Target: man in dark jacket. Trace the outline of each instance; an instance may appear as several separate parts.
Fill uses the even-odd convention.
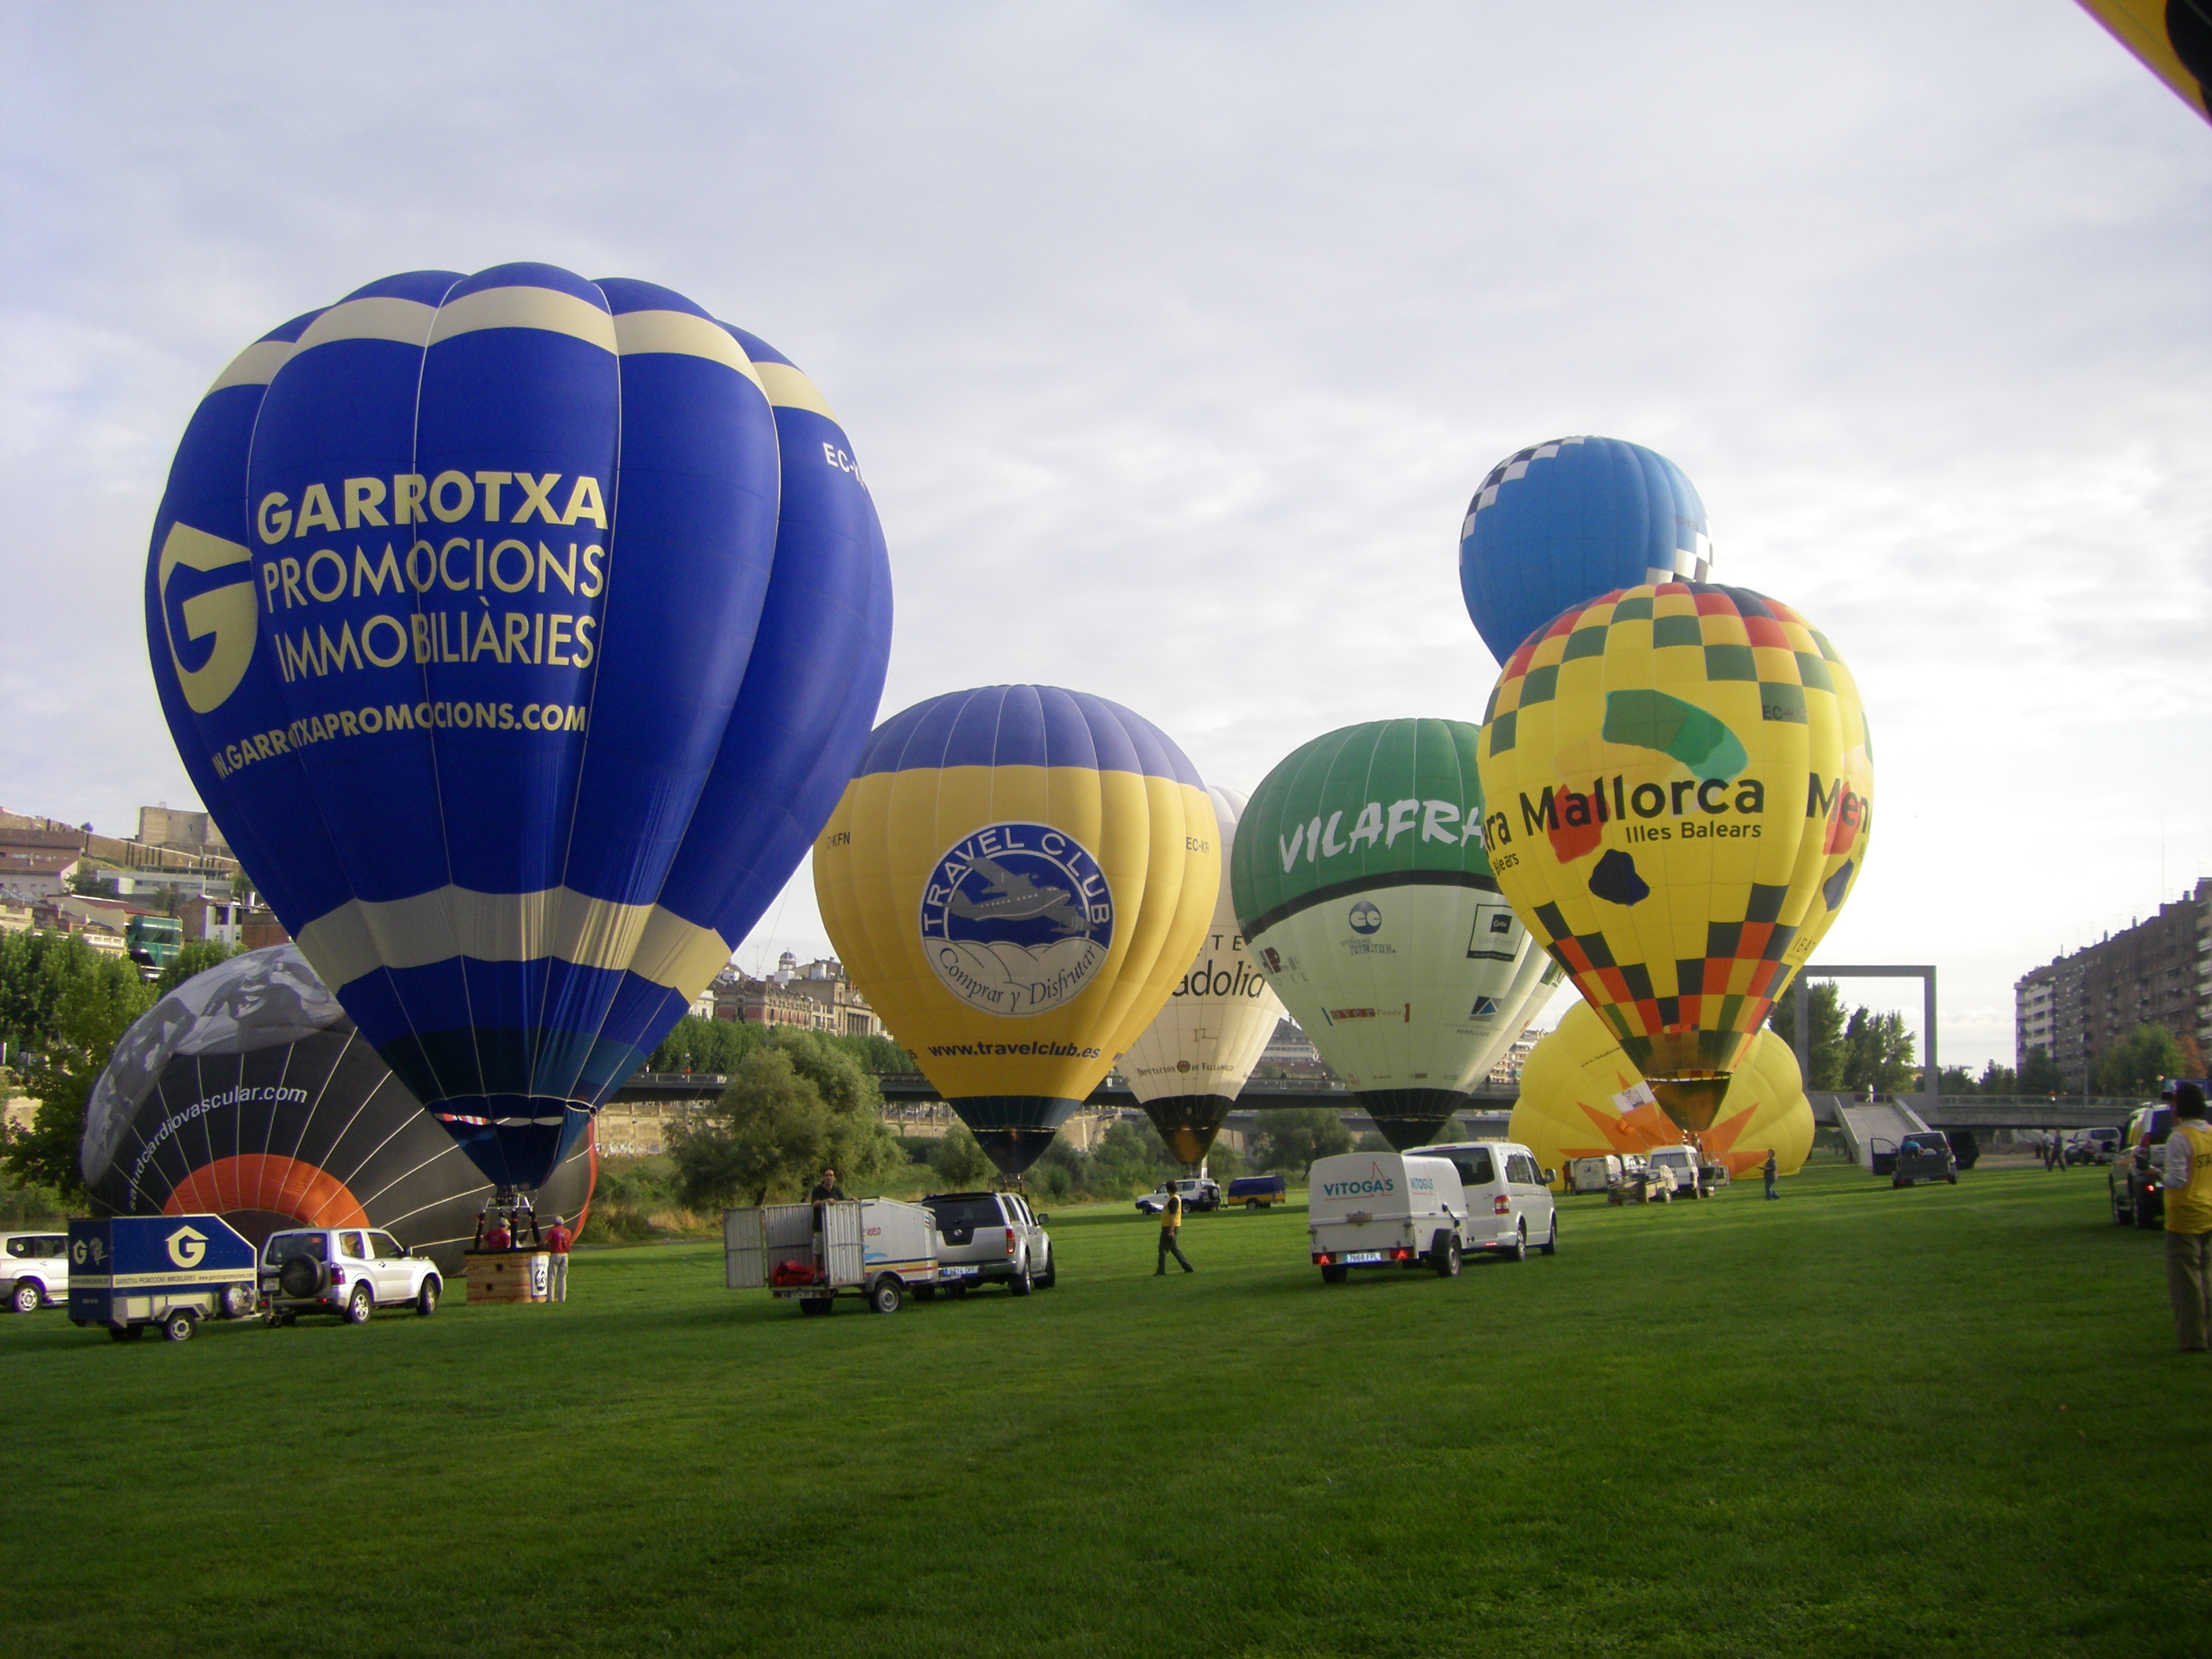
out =
[[[1776,1151],[1771,1148],[1768,1153],[1763,1168],[1764,1197],[1768,1200],[1778,1199],[1777,1182],[1778,1171],[1778,1156]]]
[[[847,1198],[838,1183],[837,1173],[834,1168],[824,1168],[818,1182],[808,1194],[809,1201],[817,1203],[833,1200],[842,1200]]]

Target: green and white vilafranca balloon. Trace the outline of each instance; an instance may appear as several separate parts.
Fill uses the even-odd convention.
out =
[[[1237,921],[1229,883],[1223,881],[1208,932],[1189,970],[1176,985],[1162,1012],[1121,1057],[1120,1070],[1164,1141],[1188,1167],[1201,1164],[1278,1024],[1284,1009],[1259,972]],[[1224,863],[1231,858],[1247,798],[1240,793],[1210,786]]]
[[[1563,975],[1533,940],[1500,892],[1481,839],[1485,811],[1476,761],[1478,727],[1462,722],[1423,717],[1343,727],[1304,745],[1279,764],[1252,794],[1230,859],[1235,911],[1250,949],[1273,989],[1393,1145],[1402,1150],[1431,1139],[1523,1029]]]

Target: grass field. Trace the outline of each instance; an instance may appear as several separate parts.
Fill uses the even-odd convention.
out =
[[[878,1317],[848,1302],[831,1320],[721,1288],[718,1248],[656,1245],[579,1255],[565,1309],[447,1307],[432,1321],[210,1328],[191,1344],[118,1346],[52,1313],[0,1319],[0,1471],[10,1526],[0,1651],[43,1655],[934,1655],[1966,1654],[2181,1656],[2212,1652],[2206,1533],[2212,1522],[2212,1360],[2174,1352],[2157,1239],[2108,1224],[2100,1172],[1972,1171],[1958,1188],[1894,1192],[1848,1168],[1792,1180],[1776,1205],[1747,1182],[1712,1202],[1639,1211],[1569,1203],[1556,1259],[1473,1263],[1457,1282],[1408,1272],[1325,1288],[1304,1259],[1304,1211],[1194,1218],[1184,1236],[1198,1275],[1151,1278],[1155,1229],[1126,1207],[1060,1215],[1060,1284],[1022,1303],[998,1291]]]

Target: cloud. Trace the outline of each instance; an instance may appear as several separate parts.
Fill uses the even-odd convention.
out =
[[[143,543],[176,436],[204,383],[246,339],[387,270],[531,258],[668,283],[777,343],[821,382],[855,437],[894,550],[900,623],[884,712],[957,686],[1024,678],[1078,685],[1128,703],[1176,734],[1209,777],[1247,788],[1295,744],[1329,726],[1396,714],[1479,714],[1495,671],[1459,610],[1453,537],[1472,485],[1500,454],[1576,430],[1636,438],[1682,464],[1711,508],[1723,578],[1778,593],[1814,617],[1852,662],[1877,721],[1881,817],[1867,878],[1825,954],[1942,963],[1951,1056],[2009,1055],[2009,981],[2029,965],[2150,905],[2212,863],[2212,808],[2200,766],[2212,420],[2202,304],[2212,145],[2189,112],[2069,7],[1464,7],[854,6],[828,12],[677,7],[15,8],[7,16],[1,470],[13,517],[0,793],[9,806],[127,828],[141,801],[187,797],[140,655]],[[826,950],[802,872],[769,946]]]

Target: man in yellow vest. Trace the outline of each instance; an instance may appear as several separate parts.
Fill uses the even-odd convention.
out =
[[[2164,1207],[2168,1283],[2180,1348],[2185,1352],[2207,1351],[2209,1328],[2212,1328],[2212,1127],[2207,1127],[2205,1095],[2197,1084],[2183,1082],[2174,1086],[2174,1125],[2167,1142]]]
[[[1178,1235],[1184,1214],[1184,1204],[1172,1181],[1164,1182],[1164,1196],[1159,1216],[1161,1226],[1156,1276],[1164,1275],[1167,1258],[1171,1252],[1186,1273],[1195,1271],[1180,1249]]]

